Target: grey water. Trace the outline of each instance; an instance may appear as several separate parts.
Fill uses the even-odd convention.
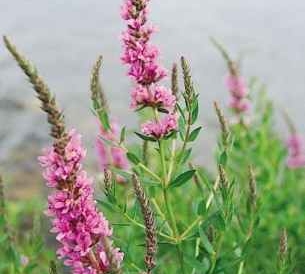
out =
[[[200,140],[200,162],[209,163],[212,156],[211,144],[215,138],[216,121],[212,106],[215,99],[224,107],[229,97],[222,81],[226,72],[225,65],[219,54],[211,44],[208,37],[212,36],[223,42],[235,58],[243,57],[243,72],[247,77],[256,76],[267,85],[269,94],[279,108],[286,108],[301,132],[305,132],[303,120],[305,103],[305,36],[304,32],[305,20],[305,1],[301,0],[288,1],[282,0],[228,0],[151,0],[151,21],[158,26],[159,31],[154,37],[154,42],[161,47],[162,61],[168,69],[182,54],[189,59],[191,65],[196,86],[200,93],[201,109],[200,122],[206,127]],[[34,62],[56,96],[65,113],[68,124],[76,128],[83,133],[86,144],[92,149],[96,131],[96,124],[90,112],[90,103],[88,93],[90,69],[97,56],[101,53],[104,57],[102,75],[103,83],[109,99],[113,112],[124,125],[136,126],[136,116],[128,109],[129,101],[130,80],[125,76],[126,72],[120,61],[121,46],[119,36],[124,27],[119,15],[121,0],[0,0],[0,34],[7,34],[23,53]],[[48,128],[29,84],[3,46],[0,45],[0,162],[7,162],[13,153],[24,154],[29,143],[37,142],[41,148],[48,140],[46,132]],[[284,139],[286,132],[285,126],[279,127]]]

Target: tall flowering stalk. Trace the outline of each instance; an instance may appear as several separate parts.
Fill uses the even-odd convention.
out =
[[[74,274],[87,274],[120,273],[120,264],[123,258],[123,254],[116,248],[112,247],[110,238],[112,235],[112,230],[108,222],[102,213],[98,212],[93,195],[93,183],[82,166],[82,161],[86,154],[81,142],[81,137],[75,130],[67,131],[64,123],[63,116],[49,90],[47,86],[38,74],[36,70],[17,50],[5,36],[4,41],[8,49],[14,57],[22,69],[29,78],[42,104],[42,108],[48,115],[48,120],[51,125],[51,135],[54,139],[53,146],[44,150],[44,155],[39,158],[39,162],[44,169],[43,176],[47,182],[47,186],[53,189],[48,199],[48,209],[46,214],[52,218],[52,227],[51,232],[57,234],[56,239],[60,243],[60,247],[57,252],[58,256],[64,260],[65,265],[70,266]]]
[[[232,60],[226,50],[216,40],[212,39],[212,42],[221,53],[227,63],[228,68],[229,72],[226,77],[225,82],[226,86],[230,93],[230,97],[229,106],[235,113],[241,115],[248,112],[251,106],[250,102],[248,98],[248,90],[245,78],[241,76],[239,71],[238,64]]]
[[[120,138],[120,126],[116,120],[109,120],[109,107],[107,101],[106,96],[102,88],[99,76],[101,66],[102,62],[102,57],[100,56],[94,65],[92,70],[90,87],[91,91],[91,98],[93,103],[93,107],[99,119],[99,132],[100,136],[96,139],[96,149],[98,154],[99,166],[101,171],[103,171],[111,166],[124,170],[129,168],[128,162],[125,151],[122,147],[116,146],[110,146],[106,144],[106,141],[118,143]],[[120,181],[122,181],[121,177],[116,178]]]
[[[147,23],[148,5],[149,0],[124,0],[121,13],[122,17],[127,23],[127,30],[123,32],[122,38],[124,50],[122,58],[123,63],[127,64],[129,68],[128,74],[135,84],[131,94],[131,107],[138,110],[147,107],[151,107],[155,110],[166,113],[166,116],[161,120],[155,114],[155,121],[150,121],[142,125],[142,133],[157,139],[161,139],[177,129],[177,115],[173,113],[176,105],[176,99],[171,90],[158,84],[167,75],[165,70],[158,62],[159,52],[158,48],[150,43],[151,37],[156,30]]]

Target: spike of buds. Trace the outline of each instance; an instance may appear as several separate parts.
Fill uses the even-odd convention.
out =
[[[179,91],[178,78],[178,67],[176,63],[174,63],[172,68],[171,81],[171,88],[173,95],[175,95],[176,99],[178,96]]]
[[[229,183],[224,167],[220,164],[219,163],[218,167],[220,182],[220,186],[225,189],[228,188],[229,184]]]
[[[288,248],[288,241],[287,230],[285,229],[283,229],[280,236],[279,249],[279,258],[282,263],[284,262],[287,256]]]
[[[109,169],[105,169],[104,172],[104,185],[106,193],[110,193],[112,189],[112,173]]]
[[[224,147],[227,148],[229,141],[229,135],[230,135],[226,119],[225,119],[224,115],[217,102],[215,100],[214,105],[214,106],[218,119],[221,128],[222,138],[222,142]]]
[[[99,76],[103,58],[102,56],[99,56],[97,60],[92,69],[90,85],[91,93],[91,97],[92,101],[97,103],[99,107],[103,108],[105,110],[109,111],[108,103],[101,84]]]
[[[157,250],[157,246],[156,227],[154,214],[151,208],[149,200],[145,193],[145,192],[137,176],[134,174],[132,178],[133,185],[134,187],[135,193],[140,204],[142,213],[144,218],[145,229],[146,235],[146,253],[144,261],[147,269],[147,274],[152,273],[152,269],[156,266],[155,258]]]
[[[64,149],[68,141],[68,138],[62,113],[58,107],[56,103],[55,98],[52,96],[48,87],[44,81],[39,75],[35,67],[24,57],[19,53],[17,49],[9,40],[5,35],[3,38],[6,47],[15,59],[20,67],[28,77],[35,90],[37,94],[38,99],[41,101],[42,105],[41,107],[43,111],[47,113],[48,121],[51,126],[51,131],[50,135],[56,140],[54,145],[56,150],[60,155],[64,155]]]
[[[257,204],[257,188],[255,176],[252,166],[249,166],[249,201],[253,208],[254,209],[256,208]]]

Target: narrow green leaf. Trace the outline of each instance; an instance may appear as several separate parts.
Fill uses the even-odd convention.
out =
[[[135,134],[143,140],[146,141],[156,142],[157,140],[155,138],[141,134],[142,133],[135,132]]]
[[[196,171],[197,170],[190,170],[188,171],[187,171],[180,175],[169,184],[169,188],[172,188],[179,187],[187,182],[192,178]]]
[[[196,101],[195,101],[191,115],[191,124],[193,124],[197,121],[199,113],[199,106],[197,98]]]
[[[197,215],[204,215],[206,212],[206,204],[204,200],[202,200],[198,203],[197,210]]]
[[[109,203],[101,200],[97,200],[97,203],[103,207],[114,213],[117,213],[117,211],[112,204]]]
[[[192,131],[189,137],[188,142],[192,142],[196,140],[202,128],[201,126],[197,128]]]
[[[213,254],[214,253],[214,249],[208,238],[202,228],[199,228],[199,232],[200,238],[204,248],[209,254]]]
[[[192,148],[188,148],[190,149],[185,150],[183,154],[181,156],[181,163],[183,164],[187,162],[190,157],[192,152]],[[180,163],[180,158],[179,161]]]
[[[226,166],[228,157],[226,151],[223,151],[220,156],[219,161],[219,162],[222,166]]]
[[[121,144],[125,141],[126,135],[126,127],[124,126],[121,131],[120,136],[120,144]]]
[[[111,128],[108,115],[106,111],[104,110],[99,110],[98,112],[98,116],[100,121],[102,125],[106,131],[111,130]]]
[[[126,154],[129,161],[136,165],[140,163],[140,161],[138,157],[134,154],[130,152],[129,152]]]

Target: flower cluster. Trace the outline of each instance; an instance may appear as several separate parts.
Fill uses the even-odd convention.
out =
[[[124,47],[124,52],[122,57],[122,61],[129,66],[128,74],[134,81],[136,85],[131,94],[132,100],[131,104],[132,108],[136,108],[151,107],[165,110],[169,113],[167,118],[162,121],[149,122],[141,127],[144,129],[150,128],[152,130],[143,130],[144,135],[148,132],[156,132],[159,137],[164,136],[164,121],[167,120],[177,119],[177,116],[170,113],[175,109],[176,99],[171,90],[157,84],[167,75],[164,69],[158,62],[159,52],[158,48],[150,44],[151,35],[156,31],[152,26],[147,25],[148,4],[149,0],[125,0],[121,13],[122,17],[127,23],[127,30],[123,32],[122,39]],[[176,128],[171,128],[172,130]]]
[[[73,130],[69,134],[69,141],[65,148],[64,155],[58,154],[53,147],[45,151],[43,156],[39,157],[40,164],[45,169],[44,176],[47,181],[48,186],[57,189],[48,197],[48,206],[47,215],[53,218],[51,232],[58,234],[56,239],[62,244],[57,253],[59,257],[64,259],[65,264],[73,269],[73,273],[78,274],[93,274],[104,273],[110,269],[110,262],[103,242],[112,235],[112,230],[109,225],[103,214],[98,212],[95,203],[93,195],[93,182],[82,168],[81,162],[86,154],[81,143],[81,136]],[[119,249],[113,248],[111,252],[118,266],[122,262],[123,256]]]
[[[250,107],[250,102],[247,98],[248,92],[246,84],[246,82],[243,77],[239,76],[235,73],[232,73],[226,77],[226,85],[231,95],[230,103],[229,104],[232,109],[237,113],[243,113],[248,111]]]
[[[131,95],[132,99],[131,106],[133,108],[144,107],[142,106],[160,107],[164,108],[170,111],[174,109],[176,102],[176,97],[173,95],[171,90],[163,86],[154,86],[150,89],[146,87],[142,86],[139,85],[132,90]]]
[[[111,130],[106,130],[100,125],[100,137],[97,138],[96,143],[96,147],[98,154],[99,162],[99,166],[101,170],[107,169],[110,165],[120,169],[126,170],[129,167],[127,158],[126,153],[123,148],[114,146],[110,147],[106,145],[104,140],[113,141],[117,141],[120,133],[119,130],[120,129],[118,123],[115,121],[111,121]],[[103,139],[99,138],[102,137]]]
[[[294,133],[288,138],[287,142],[288,152],[287,166],[292,169],[303,167],[305,166],[305,142],[304,138],[300,135],[296,133]]]
[[[177,124],[177,115],[175,114],[172,114],[165,116],[162,120],[158,121],[150,121],[142,125],[142,132],[146,135],[159,139],[166,136],[176,129],[178,125]]]

